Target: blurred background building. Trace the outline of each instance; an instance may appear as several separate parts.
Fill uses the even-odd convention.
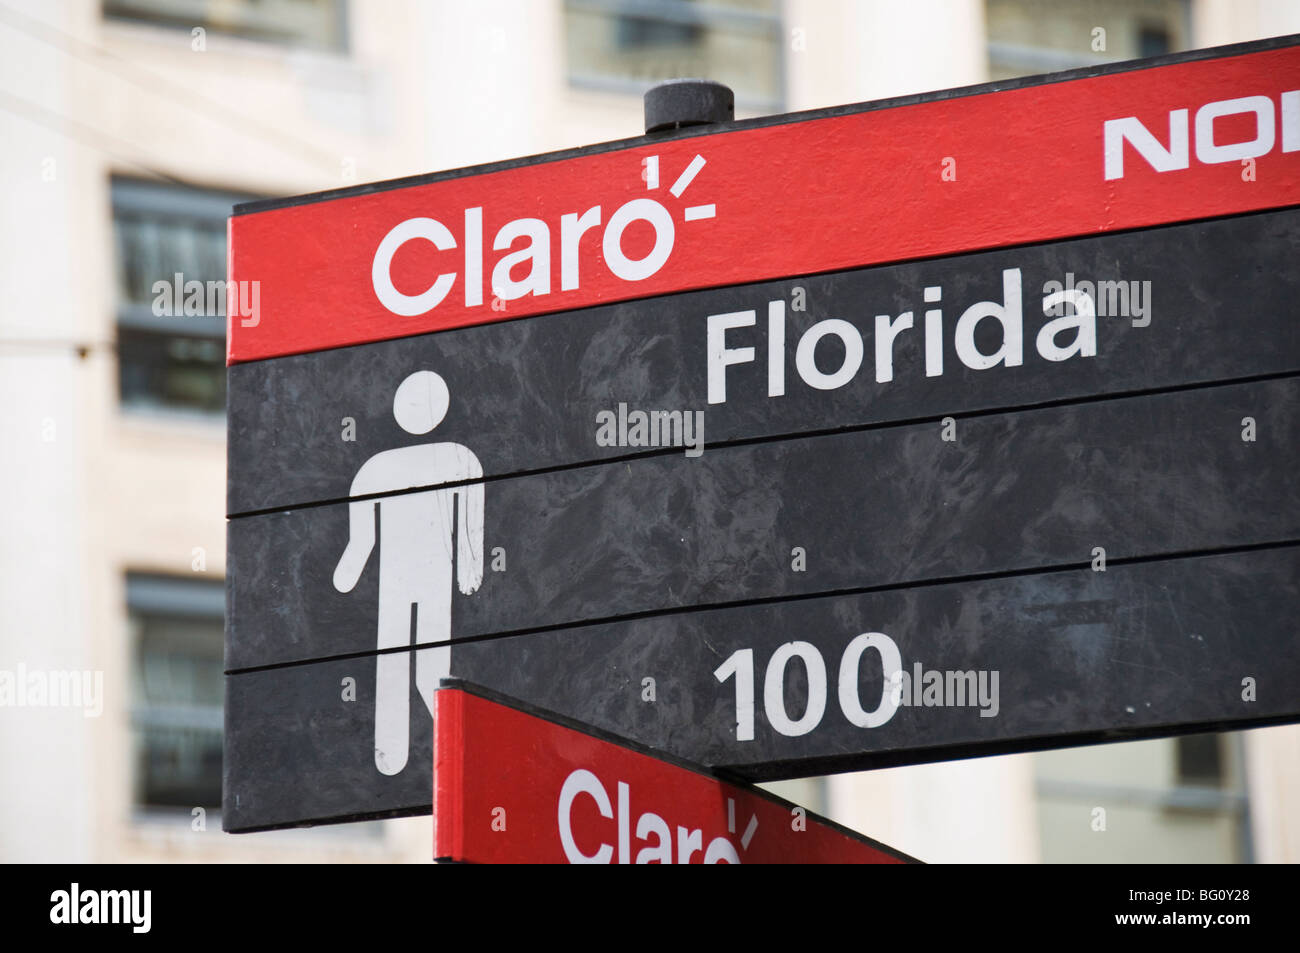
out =
[[[0,708],[0,861],[428,860],[432,848],[429,817],[236,837],[220,832],[224,522],[224,321],[221,313],[157,318],[150,307],[155,280],[225,278],[225,221],[233,201],[308,192],[639,135],[642,90],[661,77],[708,76],[732,86],[741,116],[837,105],[1300,31],[1300,3],[1271,0],[899,0],[384,0],[0,0],[0,492],[0,667],[104,672],[103,714],[92,719],[77,709]],[[773,785],[797,801],[928,861],[1300,861],[1300,728],[1279,728],[906,768]]]

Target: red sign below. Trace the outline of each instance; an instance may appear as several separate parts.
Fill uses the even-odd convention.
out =
[[[901,863],[914,859],[820,818],[756,788],[730,783],[502,704],[459,687],[445,687],[436,693],[434,756],[434,855],[437,860],[483,863]]]

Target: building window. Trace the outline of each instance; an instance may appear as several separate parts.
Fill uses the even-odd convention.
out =
[[[1225,775],[1222,754],[1221,736],[1217,734],[1180,735],[1176,740],[1176,761],[1177,777],[1180,784],[1201,786],[1218,787],[1223,786]]]
[[[225,317],[221,301],[206,293],[210,284],[226,280],[226,220],[234,203],[245,201],[251,196],[197,190],[127,179],[114,179],[111,187],[116,265],[116,302],[120,397],[123,407],[177,410],[210,415],[225,413]],[[200,298],[176,300],[175,288],[197,280],[206,292]]]
[[[1171,42],[1169,30],[1163,25],[1144,26],[1139,30],[1138,39],[1138,56],[1142,58],[1149,58],[1159,56],[1171,52]]]
[[[999,80],[1157,55],[1190,48],[1190,15],[1187,0],[986,0],[990,79]]]
[[[195,28],[264,41],[329,50],[343,50],[345,45],[345,5],[343,0],[103,0],[103,15],[114,19],[143,22],[191,31]]]
[[[127,596],[132,656],[133,804],[142,809],[177,808],[219,810],[222,792],[224,587],[222,583],[129,573]]]
[[[1253,855],[1249,800],[1242,763],[1242,734],[1233,732],[1105,744],[1033,754],[1036,772],[1042,861],[1049,863],[1107,862],[1217,863],[1250,862]]]
[[[638,95],[658,81],[680,77],[705,78],[724,83],[734,91],[738,107],[758,111],[779,111],[784,104],[783,45],[778,0],[565,0],[565,28],[569,76],[574,85]]]

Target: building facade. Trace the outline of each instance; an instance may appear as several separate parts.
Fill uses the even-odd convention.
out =
[[[15,0],[0,9],[0,270],[0,439],[5,447],[0,572],[0,669],[87,674],[80,705],[0,707],[0,861],[427,861],[432,848],[429,817],[234,837],[220,831],[225,462],[224,325],[220,300],[157,307],[156,281],[225,278],[225,219],[234,201],[304,193],[639,135],[642,91],[655,79],[702,74],[733,86],[740,117],[827,106],[1300,31],[1300,4],[1271,0],[1100,0],[1078,3],[827,0],[392,0],[380,4],[341,0]],[[1300,860],[1300,729],[1291,727],[930,765],[773,785],[799,802],[928,861]]]

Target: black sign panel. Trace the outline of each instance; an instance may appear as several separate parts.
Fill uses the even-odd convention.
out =
[[[376,317],[359,261],[374,253],[349,246],[350,270],[331,285],[354,310],[332,316],[324,350],[310,352],[302,317],[240,333],[240,361],[229,369],[230,423],[225,827],[244,830],[416,813],[430,809],[433,691],[453,676],[689,761],[761,780],[974,755],[1300,720],[1300,653],[1293,628],[1300,601],[1300,208],[1290,207],[1118,233],[671,294],[398,338],[400,311]],[[278,220],[264,218],[244,234],[285,302],[308,294],[273,255]],[[387,205],[370,207],[366,227],[391,235]],[[464,208],[466,293],[476,208]],[[595,285],[573,301],[610,301]],[[702,223],[723,205],[687,208]]]
[[[1271,682],[1266,706],[1240,680],[1287,671],[1287,659],[1266,654],[1295,613],[1296,551],[1284,545],[1300,536],[1300,484],[1294,478],[1293,435],[1300,431],[1300,379],[1288,377],[962,417],[950,442],[940,421],[717,448],[693,460],[677,453],[485,482],[483,576],[478,591],[452,601],[449,645],[420,627],[420,604],[403,618],[400,641],[382,643],[383,515],[376,541],[382,553],[351,592],[338,591],[334,575],[358,526],[349,507],[400,504],[418,493],[241,518],[231,523],[231,575],[261,582],[231,595],[229,700],[228,827],[241,830],[294,822],[293,804],[314,820],[423,810],[427,804],[429,733],[421,684],[450,672],[690,759],[770,777],[934,758],[965,750],[1008,750],[1116,731],[1138,736],[1185,724],[1266,724],[1299,707],[1287,680]],[[800,733],[759,732],[768,666],[782,644],[813,645],[834,687],[851,639],[874,630],[892,637],[903,661],[960,672],[997,671],[1001,692],[1025,679],[1049,695],[1014,688],[989,716],[932,713],[913,736],[858,732],[845,715]],[[1217,641],[1213,664],[1230,674],[1239,694],[1210,703],[1186,683],[1210,663],[1186,655],[1207,633],[1244,630],[1257,642]],[[743,649],[751,649],[752,738],[726,736],[738,715],[720,713],[737,688],[713,673]],[[807,708],[808,648],[779,670],[792,722]],[[377,712],[396,705],[408,732],[380,769],[376,756]],[[1120,720],[1080,686],[1111,682],[1142,716]],[[1023,646],[1052,629],[1070,663]],[[1133,656],[1090,649],[1084,635],[1130,647]],[[1063,684],[1078,693],[1073,707],[1052,701]],[[946,657],[955,643],[984,646],[979,652]],[[441,489],[456,511],[465,485]],[[656,703],[641,701],[649,677]],[[1114,588],[1136,578],[1146,589]],[[1020,635],[999,643],[1008,626]]]
[[[936,422],[718,448],[691,460],[675,454],[492,481],[483,485],[482,588],[452,606],[451,639],[522,631],[683,608],[1090,562],[1097,547],[1110,559],[1250,545],[1300,537],[1300,492],[1291,447],[1300,429],[1300,379],[1294,377],[963,418],[949,426]],[[231,521],[230,573],[261,582],[231,595],[227,666],[233,670],[376,650],[376,619],[386,562],[384,528],[418,517],[425,497],[418,493],[306,508]],[[341,593],[333,582],[353,534],[372,530],[378,510],[377,558],[352,591]],[[1242,441],[1244,418],[1255,420],[1255,440]],[[452,510],[458,489],[444,487],[445,508]],[[432,558],[416,549],[404,559]]]
[[[1112,563],[1103,572],[1087,567],[688,612],[460,643],[451,648],[454,673],[499,685],[505,693],[700,763],[725,766],[757,780],[1196,730],[1269,724],[1296,718],[1300,647],[1294,638],[1294,611],[1300,599],[1300,545],[1216,555]],[[431,730],[428,717],[413,717],[407,765],[391,776],[375,767],[376,656],[366,655],[236,674],[228,677],[228,791],[224,822],[230,830],[428,811],[431,788]],[[407,703],[422,713],[412,652],[399,652],[412,677]],[[884,677],[891,647],[897,651],[896,677]]]

